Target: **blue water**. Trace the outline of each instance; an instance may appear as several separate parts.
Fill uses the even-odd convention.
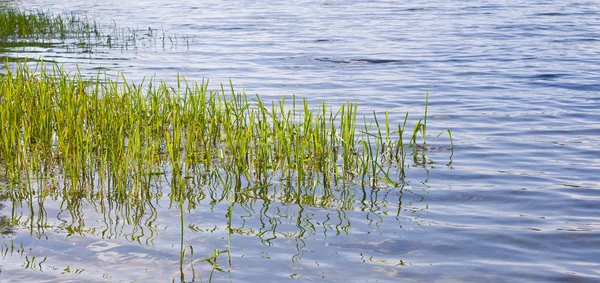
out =
[[[267,1],[103,1],[99,3],[80,1],[4,1],[6,5],[83,15],[100,23],[112,23],[141,30],[155,29],[170,35],[170,39],[132,48],[98,48],[89,52],[67,52],[59,48],[14,48],[4,56],[46,58],[93,75],[100,69],[114,75],[119,71],[137,82],[150,75],[174,83],[179,72],[192,82],[209,79],[214,89],[231,79],[235,86],[269,99],[294,94],[316,103],[324,101],[335,106],[349,101],[358,102],[363,113],[390,111],[390,121],[400,123],[407,111],[415,118],[423,113],[425,93],[429,91],[429,157],[437,163],[424,167],[412,167],[407,170],[409,184],[402,188],[358,190],[353,208],[300,206],[275,200],[267,203],[261,200],[234,205],[232,227],[240,229],[228,239],[226,214],[230,203],[211,204],[207,198],[185,214],[185,244],[194,246],[194,259],[210,256],[214,249],[225,251],[231,241],[232,269],[227,273],[227,255],[219,255],[213,281],[272,282],[292,280],[326,282],[361,282],[438,281],[445,282],[600,281],[600,1],[418,1],[370,1],[312,0],[287,2]],[[67,226],[79,221],[60,205],[60,200],[46,200],[43,214],[48,227],[39,231],[26,217],[41,214],[6,201],[2,215],[21,217],[21,226],[3,238],[5,243],[23,244],[24,253],[10,252],[0,262],[0,281],[77,282],[115,281],[158,282],[178,280],[181,228],[179,212],[162,199],[144,209],[136,225],[128,222],[130,207],[116,207],[105,213],[92,204],[81,207],[86,233],[70,235]],[[193,265],[204,281],[208,281],[211,265],[205,262]],[[450,151],[447,136],[435,137],[446,128],[451,130],[455,149]],[[33,255],[37,264],[46,256],[46,261],[32,268],[28,263]],[[186,267],[186,280],[191,281],[191,268]]]

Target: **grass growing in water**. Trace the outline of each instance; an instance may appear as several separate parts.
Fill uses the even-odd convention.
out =
[[[180,37],[168,35],[162,30],[153,29],[149,27],[144,29],[120,28],[116,25],[98,25],[95,21],[91,21],[84,17],[80,17],[74,14],[63,15],[40,11],[22,11],[18,9],[0,9],[0,48],[39,46],[54,46],[60,41],[71,40],[67,47],[90,52],[91,47],[105,46],[111,48],[127,49],[131,48],[157,46],[162,45],[163,48],[170,47],[183,43],[189,46],[188,38],[184,36]]]
[[[391,126],[387,114],[381,123],[377,116],[361,125],[357,125],[357,104],[347,103],[335,111],[323,104],[313,109],[304,98],[300,103],[295,98],[266,103],[257,96],[251,100],[245,94],[235,93],[232,85],[228,94],[222,85],[220,92],[208,91],[208,83],[192,84],[179,77],[177,85],[172,87],[163,82],[133,85],[123,77],[121,82],[105,78],[85,79],[79,74],[70,75],[54,65],[50,70],[40,63],[38,72],[34,72],[23,65],[18,65],[15,70],[5,69],[7,75],[0,78],[0,158],[6,177],[14,183],[28,183],[51,176],[60,176],[70,183],[69,189],[83,194],[96,193],[113,198],[145,199],[151,176],[166,174],[176,176],[216,173],[223,186],[247,193],[264,192],[274,182],[288,183],[298,191],[287,191],[284,195],[300,203],[302,194],[300,188],[315,189],[322,186],[322,195],[330,194],[331,186],[349,182],[365,186],[396,186],[404,180],[407,154],[413,155],[416,163],[428,161],[417,141],[418,135],[425,135],[423,120],[418,120],[407,142],[403,136],[406,129],[407,114],[403,125]]]
[[[354,187],[362,188],[364,206],[367,188],[402,185],[408,164],[422,164],[429,161],[424,152],[425,119],[418,120],[413,128],[407,128],[408,113],[401,125],[391,125],[388,113],[357,122],[358,105],[348,103],[335,110],[325,105],[310,106],[307,100],[285,99],[267,103],[257,96],[249,97],[222,86],[219,92],[210,91],[207,83],[189,83],[181,76],[175,86],[169,86],[163,82],[132,84],[122,76],[116,81],[101,76],[87,80],[79,74],[68,74],[54,64],[48,69],[40,63],[35,71],[28,69],[26,65],[6,66],[0,81],[0,165],[2,183],[10,182],[13,188],[7,192],[14,205],[25,202],[33,213],[35,207],[42,208],[45,198],[61,199],[73,220],[62,227],[69,234],[86,234],[86,229],[83,217],[82,207],[87,203],[103,214],[123,213],[134,223],[148,222],[147,236],[151,240],[155,232],[151,227],[157,216],[153,206],[162,195],[159,187],[168,187],[171,205],[181,211],[180,273],[183,282],[187,258],[192,272],[194,263],[206,262],[215,270],[220,271],[216,261],[231,268],[231,250],[216,249],[212,256],[194,260],[193,248],[184,242],[185,212],[204,199],[227,206],[228,249],[231,245],[231,234],[253,232],[241,229],[233,216],[235,205],[252,211],[252,205],[264,204],[261,209],[268,210],[269,203],[293,204],[298,210],[298,232],[287,235],[302,242],[302,238],[315,231],[300,227],[304,206],[335,208],[341,223],[349,228],[344,211],[353,210],[358,201]],[[138,231],[130,234],[132,240],[140,241],[145,234]],[[44,217],[37,217],[38,229],[45,229]],[[264,237],[261,233],[253,234],[268,243],[269,232]],[[33,217],[23,221],[34,228]],[[304,252],[299,244],[298,257]]]
[[[81,19],[73,14],[67,16],[38,11],[32,12],[25,12],[15,9],[4,9],[0,11],[0,39],[5,41],[10,38],[30,39],[53,38],[64,39],[68,37],[87,37],[92,34],[99,35],[99,30],[95,23],[91,23],[85,19]]]

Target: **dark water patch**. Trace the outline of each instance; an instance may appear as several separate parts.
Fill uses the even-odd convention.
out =
[[[596,42],[600,41],[600,38],[576,38],[571,40],[575,41],[592,42]]]
[[[331,43],[337,41],[334,39],[318,38],[320,39],[303,39],[298,41],[298,42],[307,43]]]
[[[528,83],[532,85],[539,87],[555,88],[562,89],[591,92],[596,92],[600,91],[600,84],[595,84],[575,83],[571,83],[563,82],[559,83],[543,82],[541,79],[536,81],[532,81]],[[547,81],[552,81],[551,79]]]
[[[470,77],[475,76],[473,77],[484,76],[497,76],[499,75],[493,72],[477,72],[471,71],[469,72],[456,72],[455,75],[460,76]],[[456,62],[455,60],[454,62]]]
[[[8,41],[6,42],[0,42],[0,48],[6,48],[29,47],[52,48],[58,46],[58,44],[53,42],[46,42],[26,41]]]
[[[48,59],[43,60],[41,61],[48,62],[56,62],[57,59],[76,59],[74,60],[81,59],[88,59],[89,61],[90,57],[89,54],[97,54],[93,52],[55,52],[53,56],[47,56]],[[97,62],[101,62],[122,61],[127,61],[131,60],[130,58],[122,57],[104,57],[102,58],[96,58]],[[76,55],[81,55],[83,54],[87,56],[73,56]]]
[[[400,9],[397,11],[410,12],[416,12],[429,11],[433,10],[433,8],[425,7],[417,7],[413,8],[410,8]]]
[[[518,31],[523,35],[528,35],[528,33],[524,33],[523,31],[546,31],[552,28],[553,27],[549,25],[539,24],[505,24],[507,25],[502,25],[494,26],[493,29],[498,30],[514,30]],[[539,34],[529,34],[532,35],[541,35]]]
[[[228,31],[233,31],[242,30],[245,28],[239,27],[218,27],[215,29],[219,30]]]
[[[502,5],[496,4],[482,4],[484,5],[471,6],[463,7],[466,9],[495,9],[502,8]]]
[[[594,37],[590,37],[582,36],[584,37],[575,36],[574,37],[564,38],[554,39],[549,42],[554,43],[558,43],[563,44],[567,43],[574,44],[580,44],[584,43],[589,44],[596,44],[600,42],[600,38]]]
[[[546,13],[537,13],[533,15],[536,16],[548,16],[555,17],[570,16],[574,16],[573,14],[567,13],[552,12],[548,12]]]
[[[329,57],[324,57],[320,58],[315,58],[315,60],[325,62],[329,62],[337,64],[362,64],[360,65],[369,64],[376,64],[374,65],[383,64],[402,65],[406,65],[417,64],[417,61],[411,60],[406,60],[384,59],[373,59],[365,58],[349,59],[345,59]]]
[[[558,78],[565,77],[565,74],[540,74],[533,76],[532,79],[549,80],[553,80]]]
[[[5,62],[17,63],[21,63],[27,61],[31,62],[32,60],[34,61],[38,61],[47,63],[51,64],[56,62],[55,61],[50,59],[28,58],[30,57],[16,57],[2,56],[0,53],[0,61]]]

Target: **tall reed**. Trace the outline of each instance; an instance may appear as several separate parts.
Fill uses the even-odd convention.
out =
[[[216,174],[223,187],[239,193],[265,191],[272,183],[286,183],[284,194],[299,203],[306,192],[314,195],[317,182],[323,195],[331,195],[331,188],[340,182],[371,186],[396,186],[404,181],[407,155],[413,155],[415,163],[422,162],[425,148],[417,145],[417,136],[425,136],[425,123],[419,120],[407,142],[404,135],[408,114],[402,124],[395,126],[390,124],[388,112],[382,122],[374,113],[372,119],[357,124],[357,105],[348,103],[335,110],[324,104],[312,107],[305,98],[300,102],[294,97],[266,103],[257,96],[252,99],[242,93],[236,93],[230,83],[228,92],[223,85],[219,91],[208,90],[208,82],[190,83],[181,75],[175,87],[152,80],[135,85],[121,75],[116,81],[104,76],[85,78],[79,74],[66,74],[60,67],[39,64],[36,72],[21,64],[12,69],[5,65],[6,75],[0,78],[0,159],[4,168],[4,174],[12,183],[25,182],[51,175],[60,175],[70,184],[69,189],[89,194],[91,190],[110,198],[147,199],[150,177],[159,174],[184,177],[196,174]],[[183,191],[172,195],[177,199],[184,196]]]

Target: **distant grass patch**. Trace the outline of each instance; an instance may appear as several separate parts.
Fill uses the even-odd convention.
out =
[[[166,34],[164,30],[153,29],[149,27],[141,29],[127,28],[120,28],[116,24],[112,25],[105,24],[101,25],[84,17],[73,14],[56,14],[40,11],[22,11],[18,9],[0,9],[0,51],[16,47],[46,47],[61,46],[77,52],[84,50],[89,52],[92,47],[104,47],[125,49],[143,47],[156,47],[171,48],[184,43],[189,49],[189,42],[186,36],[177,36]]]
[[[62,39],[69,37],[88,37],[91,35],[99,35],[99,31],[95,23],[78,17],[73,14],[69,15],[55,15],[49,12],[35,11],[22,11],[15,9],[0,9],[0,39],[5,41],[12,38],[27,39],[57,38]]]

